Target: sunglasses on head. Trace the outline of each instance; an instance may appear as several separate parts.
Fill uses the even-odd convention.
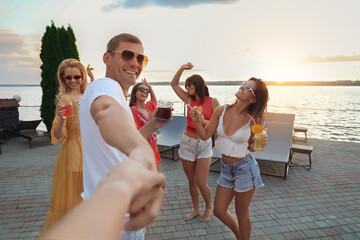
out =
[[[137,54],[132,51],[128,50],[124,50],[122,51],[109,51],[107,52],[121,53],[121,58],[126,61],[130,61],[131,60],[135,57],[136,57],[138,64],[143,66],[144,68],[147,65],[148,61],[148,57],[144,55],[140,54]]]
[[[141,87],[138,89],[141,93],[142,92],[149,93],[149,89],[148,89]]]
[[[253,90],[246,82],[242,82],[241,85],[242,88],[246,91],[251,91],[251,92],[255,98],[256,96]]]
[[[83,76],[81,75],[65,75],[67,76],[63,75],[63,78],[67,80],[69,80],[73,79],[73,78],[77,80],[82,79]]]

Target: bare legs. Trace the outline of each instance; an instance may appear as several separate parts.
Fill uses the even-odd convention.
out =
[[[251,222],[249,214],[249,209],[252,198],[255,192],[255,187],[252,187],[254,188],[246,192],[238,193],[240,192],[235,192],[235,200],[236,214],[238,219],[240,231],[240,239],[250,239],[251,231]]]
[[[216,191],[214,203],[214,215],[221,220],[224,224],[230,228],[235,235],[238,240],[240,236],[239,228],[239,225],[237,221],[233,215],[228,211],[228,207],[234,197],[234,190],[231,188],[226,188],[219,185],[218,184]]]
[[[199,190],[205,201],[206,207],[203,215],[199,221],[208,221],[210,218],[212,210],[211,197],[211,192],[208,184],[207,183],[207,178],[210,166],[211,158],[205,158],[203,159],[198,159],[194,162],[188,161],[182,159],[182,165],[189,182],[189,188],[194,210],[189,214],[184,217],[185,220],[189,220],[199,215],[200,215],[199,198]]]
[[[215,196],[214,205],[214,215],[222,221],[226,225],[232,230],[238,240],[245,240],[250,239],[251,231],[251,223],[249,213],[249,209],[252,198],[255,192],[255,187],[247,192],[243,192],[239,193],[230,188],[226,188],[218,185]],[[228,207],[234,196],[235,196],[235,205],[237,220],[235,218],[228,210]]]

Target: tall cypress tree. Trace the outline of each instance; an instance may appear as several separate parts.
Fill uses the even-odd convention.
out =
[[[51,26],[47,26],[44,34],[42,38],[42,45],[40,55],[43,64],[40,67],[42,71],[41,78],[42,76],[41,85],[43,93],[42,98],[42,103],[40,109],[42,118],[49,133],[51,131],[55,110],[55,97],[57,92],[58,86],[57,76],[56,75],[59,64],[66,58],[74,58],[79,60],[79,55],[76,44],[76,39],[70,24],[66,30],[62,25],[61,29],[56,27],[53,20]]]
[[[76,39],[72,29],[70,25],[69,25],[66,30],[64,26],[63,25],[60,29],[59,27],[59,34],[61,42],[63,55],[64,55],[64,59],[71,58],[73,58],[79,60],[79,55],[76,44]]]
[[[42,38],[42,45],[40,55],[43,64],[41,66],[41,85],[43,94],[42,97],[42,101],[40,109],[41,115],[48,132],[50,132],[52,127],[52,122],[54,117],[55,109],[55,97],[58,87],[57,77],[56,75],[58,66],[64,58],[63,56],[58,30],[52,21],[51,27],[47,26],[44,34]]]
[[[67,30],[67,31],[70,37],[71,41],[70,45],[69,46],[71,49],[73,55],[73,59],[74,58],[80,61],[80,57],[78,51],[76,43],[76,38],[72,28],[69,23]]]

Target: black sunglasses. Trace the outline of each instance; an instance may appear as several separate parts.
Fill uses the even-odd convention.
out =
[[[150,92],[149,89],[143,88],[144,87],[139,87],[138,89],[140,92],[144,92],[149,93]]]
[[[131,60],[135,57],[136,57],[138,64],[143,66],[144,68],[147,65],[148,61],[148,60],[147,56],[141,54],[137,54],[132,51],[128,50],[124,50],[122,51],[107,51],[110,53],[112,52],[117,53],[121,53],[121,58],[126,61],[130,61]]]

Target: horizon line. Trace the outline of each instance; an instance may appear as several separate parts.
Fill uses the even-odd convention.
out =
[[[360,80],[332,80],[328,81],[324,80],[326,81],[263,81],[268,85],[286,86],[291,85],[343,85],[360,86]],[[235,85],[245,80],[222,80],[220,81],[207,81],[206,84],[209,85]],[[40,84],[0,84],[0,87],[17,87],[21,86],[34,87],[40,86]],[[158,82],[151,82],[151,84],[158,85],[170,84],[170,81],[162,81]],[[185,81],[179,83],[179,84],[183,85]]]

